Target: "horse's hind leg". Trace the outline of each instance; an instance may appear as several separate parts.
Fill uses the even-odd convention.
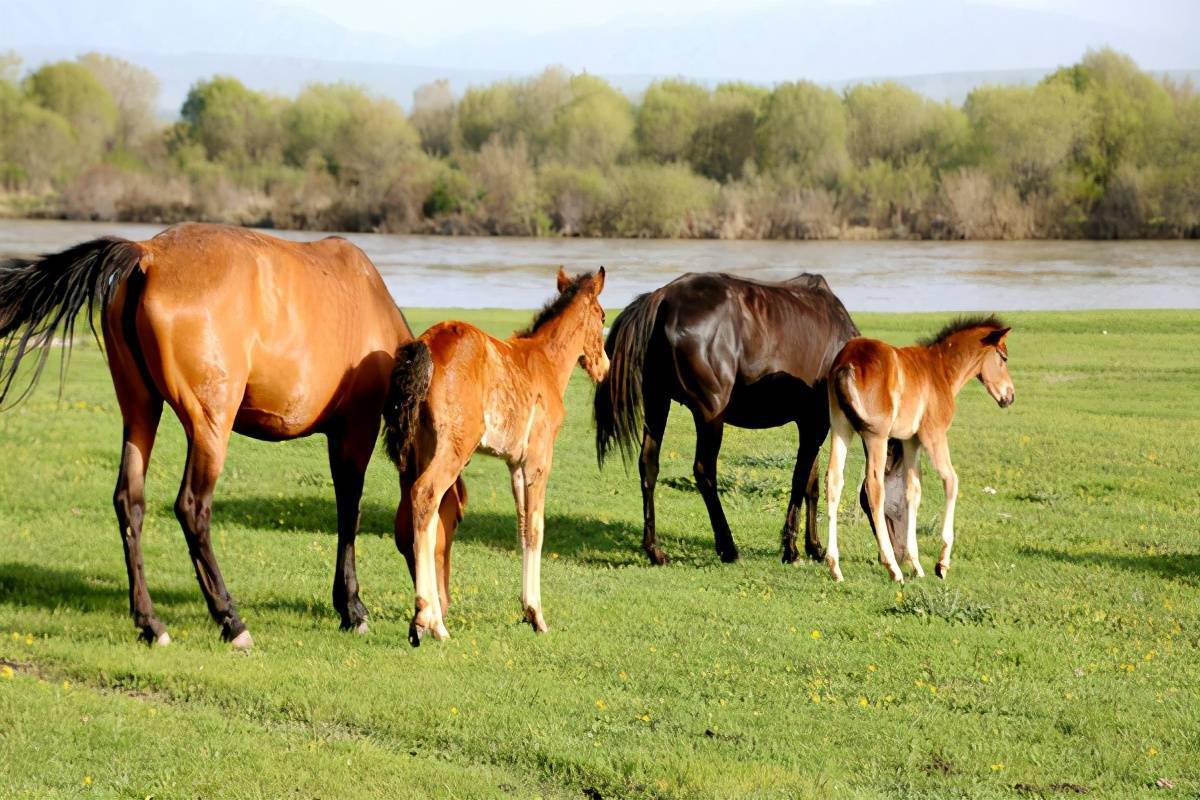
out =
[[[141,402],[134,403],[125,390],[121,409],[125,420],[121,461],[113,499],[123,543],[129,586],[130,612],[142,638],[151,643],[163,645],[170,643],[170,638],[164,626],[155,614],[145,578],[141,548],[141,537],[145,509],[144,480],[162,409],[162,399],[141,391]]]
[[[699,412],[694,412],[697,436],[694,466],[694,475],[697,486],[705,502],[713,531],[716,550],[722,561],[728,563],[738,560],[738,551],[721,504],[717,487],[717,463],[723,435],[723,420],[705,421]]]
[[[230,430],[205,424],[191,427],[186,466],[175,506],[175,512],[183,531],[198,580],[212,618],[221,627],[222,637],[238,648],[246,649],[252,645],[251,637],[236,611],[221,574],[211,543],[210,530],[213,494],[226,454]]]
[[[799,441],[788,509],[782,536],[783,542],[782,562],[793,563],[800,558],[796,543],[801,503],[806,505],[805,523],[805,552],[812,561],[821,562],[825,559],[825,550],[821,544],[817,527],[817,505],[819,501],[819,451],[829,431],[828,408],[823,408],[818,414],[806,415],[799,423]]]
[[[332,595],[334,608],[340,614],[342,630],[355,630],[360,633],[366,633],[368,612],[359,598],[355,559],[355,543],[360,521],[360,504],[366,470],[378,432],[378,425],[362,425],[330,434],[328,438],[329,459],[336,497],[338,540]]]
[[[870,436],[863,433],[863,438],[866,443],[867,455],[866,485],[880,557],[880,562],[884,565],[893,581],[902,582],[904,577],[896,561],[895,555],[885,518],[885,469],[887,457],[888,442],[886,438]]]
[[[644,518],[643,549],[653,565],[663,565],[669,560],[665,552],[657,545],[654,496],[659,469],[659,455],[669,412],[670,401],[666,393],[648,388],[645,397],[645,416],[642,447],[639,462]]]

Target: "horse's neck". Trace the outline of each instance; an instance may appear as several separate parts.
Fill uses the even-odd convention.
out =
[[[932,366],[951,388],[954,396],[958,394],[968,381],[978,373],[983,352],[974,342],[970,342],[961,334],[954,334],[944,341],[936,343],[925,348]]]
[[[570,306],[555,318],[546,322],[531,336],[524,339],[528,347],[537,351],[550,363],[560,395],[564,394],[572,371],[582,352],[580,340],[583,328],[575,317],[574,306]]]

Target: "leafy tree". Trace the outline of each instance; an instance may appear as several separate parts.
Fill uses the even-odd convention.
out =
[[[694,135],[708,109],[709,93],[700,85],[680,80],[666,80],[652,83],[645,92],[637,113],[636,130],[640,150],[643,155],[661,162],[681,160],[688,153]]]
[[[181,109],[183,138],[201,146],[209,160],[235,167],[277,163],[280,151],[277,107],[265,95],[250,90],[235,78],[219,76],[207,81],[201,81],[191,88]]]
[[[1083,133],[1085,121],[1085,106],[1073,88],[1061,82],[1048,82],[1038,86],[984,87],[974,90],[968,97],[965,106],[979,152],[979,160],[995,175],[1013,180],[1022,197],[1034,191],[1048,189],[1055,175],[1067,165]]]
[[[515,116],[514,83],[505,81],[494,83],[485,87],[472,87],[467,90],[458,105],[454,119],[453,140],[455,146],[469,150],[477,151],[497,132],[503,136],[510,127]]]
[[[810,82],[804,81],[778,85],[767,99],[757,132],[758,156],[763,168],[778,173],[789,172],[800,179],[822,182],[834,179],[844,168],[846,161],[847,120],[843,106],[835,93]]]
[[[112,145],[116,130],[118,111],[112,97],[103,85],[90,71],[80,64],[71,62],[58,62],[41,67],[25,80],[25,90],[28,97],[40,107],[59,116],[66,122],[73,134],[79,150],[79,160],[86,164],[96,162]]]
[[[438,156],[446,156],[451,150],[455,108],[455,103],[449,81],[442,79],[420,86],[415,90],[413,108],[409,118],[420,137],[422,146],[427,153]]]
[[[81,56],[78,60],[107,90],[115,105],[117,113],[115,132],[115,147],[126,151],[135,147],[160,127],[154,115],[160,86],[158,79],[148,69],[116,57],[93,52]]]
[[[568,103],[560,109],[556,117],[554,131],[555,152],[564,163],[579,166],[615,164],[631,146],[634,123],[631,106],[628,100],[604,80],[594,76],[583,74],[572,77],[570,84],[570,97]]]
[[[722,181],[741,179],[746,164],[753,162],[757,155],[755,131],[761,109],[770,92],[762,88],[740,83],[728,83],[718,86],[711,97],[706,110],[698,122],[688,149],[688,160],[701,175]]]

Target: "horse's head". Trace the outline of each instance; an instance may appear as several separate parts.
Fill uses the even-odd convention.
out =
[[[1008,355],[1006,344],[1006,338],[1011,329],[1010,327],[992,329],[982,338],[982,345],[985,351],[982,360],[978,377],[989,393],[1002,409],[1011,406],[1015,399],[1015,388],[1007,367]]]
[[[578,295],[573,305],[574,313],[580,315],[582,320],[582,353],[579,359],[579,364],[596,383],[603,381],[607,375],[610,364],[608,356],[604,348],[604,332],[605,312],[599,301],[599,295],[605,283],[605,271],[602,266],[584,285],[577,286]],[[557,279],[559,292],[563,293],[571,289],[578,279],[571,278],[561,267]]]

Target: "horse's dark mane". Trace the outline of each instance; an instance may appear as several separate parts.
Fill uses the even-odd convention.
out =
[[[950,336],[961,331],[973,328],[988,328],[996,330],[1008,327],[995,313],[963,316],[957,318],[948,323],[934,335],[919,339],[918,344],[927,347],[942,342]]]
[[[560,315],[584,287],[589,285],[594,276],[590,271],[580,275],[572,280],[565,290],[549,301],[542,308],[535,316],[532,322],[527,328],[516,333],[517,338],[525,338],[533,335],[543,326]]]

